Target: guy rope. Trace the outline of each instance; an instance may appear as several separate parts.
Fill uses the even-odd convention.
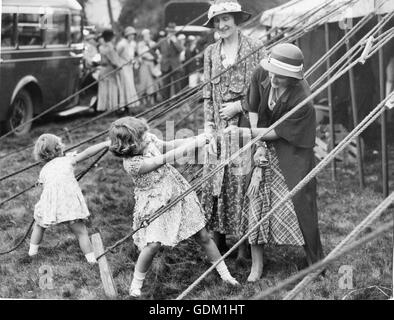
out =
[[[212,80],[221,76],[225,73],[231,71],[232,67],[230,67],[224,70],[210,79],[205,79],[205,81],[197,86],[197,87],[186,90],[187,92],[191,92],[193,90],[197,91],[201,89],[208,83]],[[0,182],[8,178],[25,171],[34,167],[40,163],[35,163],[15,172],[2,177],[0,177]],[[263,44],[253,51],[247,55],[246,55],[237,61],[237,64],[239,64],[246,59],[260,51],[262,49],[266,47],[266,44]],[[104,131],[92,138],[84,141],[77,146],[79,146],[105,134],[107,132]],[[336,12],[345,6],[343,4],[336,7],[329,12],[328,16]],[[293,36],[294,39],[294,34],[290,33],[282,39],[280,41],[290,40]],[[313,27],[317,27],[319,20],[310,22]],[[286,31],[284,31],[280,33],[274,38],[276,39],[284,35]],[[277,43],[275,43],[274,44],[272,39],[269,46],[268,44],[267,50]],[[346,5],[350,5],[356,0],[350,0],[346,2]],[[313,14],[316,14],[318,8],[321,9],[322,5],[315,9],[317,10],[313,10]],[[298,30],[293,31],[296,33],[298,37],[303,34],[297,34]],[[300,26],[300,30],[306,27],[305,25]],[[299,21],[296,25],[302,24],[303,21]],[[311,21],[309,16],[307,16],[308,20]],[[75,148],[75,146],[69,149]],[[330,3],[333,1],[331,0]]]
[[[48,113],[54,110],[68,101],[73,98],[77,96],[99,82],[113,74],[117,72],[127,65],[135,62],[137,58],[150,51],[151,50],[156,50],[165,39],[161,39],[155,46],[146,51],[139,54],[134,58],[126,62],[117,68],[113,70],[104,76],[100,79],[95,81],[71,95],[59,102],[54,105],[43,112],[22,124],[10,131],[0,137],[0,141],[6,137],[12,134],[19,128],[27,123],[30,123]],[[194,19],[184,26],[180,30],[175,33],[179,33],[183,31],[183,29],[197,21],[206,15],[205,11],[204,13]]]
[[[225,254],[216,262],[186,290],[176,299],[181,299],[185,296],[207,275],[236,248],[255,230],[274,212],[282,206],[285,202],[289,200],[326,166],[335,156],[349,144],[354,137],[358,135],[367,128],[369,124],[376,120],[383,111],[387,102],[394,96],[394,92],[393,92],[385,98],[353,131],[343,140],[306,176],[298,183],[288,195],[284,198],[262,219],[246,234]],[[275,123],[267,129],[267,132],[258,136],[246,145],[240,151],[236,153],[223,163],[228,163],[231,161],[253,143],[264,137],[266,134],[274,129],[291,115],[293,114],[320,92],[326,88],[331,83],[335,81],[358,63],[358,60],[352,63],[342,71],[338,73],[333,77],[324,85],[310,96],[296,106]],[[212,174],[216,173],[216,168],[212,173]],[[210,173],[207,177],[211,177]],[[222,167],[223,164],[219,166]]]
[[[308,21],[309,25],[308,28],[311,29],[317,26],[320,20],[315,21],[311,25],[310,18],[325,6],[321,5],[312,10],[308,11],[305,15],[304,19],[294,18],[290,22],[298,21],[292,28],[294,29],[296,25],[300,25],[299,30],[295,28],[294,32],[299,32],[297,31],[302,30],[306,27],[304,23]],[[79,125],[74,128],[66,130],[68,133],[89,123],[104,117],[112,113],[125,108],[129,105],[136,102],[141,100],[142,98],[130,102],[122,106],[118,106],[118,107],[112,110],[107,111],[102,114]],[[274,37],[276,38],[270,40],[271,47],[276,43],[271,43],[281,37],[286,36],[280,41],[286,40],[290,41],[290,35],[294,40],[294,37],[297,38],[303,35],[303,33],[298,33],[296,37],[292,34],[286,35],[286,31],[282,31]],[[32,147],[32,145],[30,145],[0,157],[0,159],[7,157],[16,153],[22,152]],[[344,6],[350,4],[355,0],[349,0],[346,4],[342,4],[333,9],[328,15],[334,14],[340,9]],[[173,97],[153,107],[152,109],[158,108],[158,107],[170,102],[174,97]],[[264,48],[267,44],[266,43],[250,54],[252,55]],[[197,88],[200,88],[208,82],[213,79],[208,79],[201,85]],[[261,37],[266,36],[274,32],[271,30]],[[204,52],[201,52],[200,54],[190,60],[196,58]],[[242,62],[245,59],[240,59],[238,63]],[[229,70],[224,70],[223,74],[228,71]],[[39,115],[35,118],[38,118],[42,115]],[[156,91],[159,92],[162,88]],[[186,89],[185,95],[188,91]],[[190,90],[194,90],[191,87]],[[136,116],[142,116],[141,114]],[[185,62],[184,65],[187,63],[189,62]],[[247,58],[249,56],[243,58]],[[179,80],[173,82],[180,81]],[[1,177],[0,181],[2,181]],[[182,66],[178,67],[181,68]]]
[[[276,292],[280,290],[284,289],[296,281],[312,273],[323,269],[330,264],[334,262],[338,259],[344,255],[365,244],[375,239],[380,236],[384,233],[392,230],[394,225],[393,221],[390,221],[383,224],[376,228],[376,230],[372,232],[358,240],[353,242],[339,250],[336,254],[331,255],[330,257],[326,257],[322,260],[316,263],[294,275],[282,281],[273,287],[266,290],[259,294],[255,295],[252,299],[259,300],[266,298]],[[393,202],[394,198],[393,193],[390,201],[384,200],[384,203],[388,206]],[[382,208],[383,212],[386,208]]]
[[[253,139],[237,152],[224,161],[215,169],[194,184],[181,195],[160,209],[153,215],[147,219],[141,222],[140,227],[133,231],[110,247],[100,256],[98,258],[106,254],[114,249],[130,238],[134,233],[143,228],[156,219],[169,209],[180,201],[186,196],[199,188],[218,172],[232,161],[234,161],[240,154],[244,152],[269,132],[276,128],[280,124],[310,101],[332,83],[338,79],[350,69],[360,62],[358,60],[350,64],[347,68],[346,68],[332,77],[328,82],[311,95],[305,99],[296,106],[275,123],[271,127],[267,128],[267,132]],[[192,284],[192,288],[198,284],[207,274],[215,268],[217,264],[230,254],[242,241],[246,239],[248,235],[246,235],[219,260],[212,265],[203,276],[196,280],[196,282]],[[333,151],[338,150],[338,147],[344,148],[352,140],[351,139],[344,139]],[[330,158],[324,162],[324,160],[317,166],[313,172],[320,171],[321,164],[330,161]],[[289,196],[287,200],[282,201],[273,209],[270,212],[267,216],[275,210],[281,205],[290,198]],[[384,103],[389,99],[385,98]],[[380,103],[380,107],[385,104]],[[344,142],[348,142],[345,146]],[[187,293],[185,290],[185,296]]]

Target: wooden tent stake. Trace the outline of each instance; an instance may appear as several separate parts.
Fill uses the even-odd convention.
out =
[[[106,296],[112,298],[116,298],[118,294],[116,288],[108,262],[105,255],[99,259],[98,263],[100,271],[100,275],[103,285]],[[104,249],[101,237],[99,233],[97,233],[92,235],[91,239],[95,256],[97,257],[103,253]]]

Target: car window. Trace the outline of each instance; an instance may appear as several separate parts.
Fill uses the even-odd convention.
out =
[[[1,47],[11,47],[15,45],[14,36],[14,14],[8,13],[3,13],[1,17]]]
[[[77,15],[75,14],[71,16],[71,31],[70,29],[71,35],[71,43],[81,43],[82,41],[82,26],[81,28],[82,19],[80,15]]]
[[[49,45],[67,44],[68,43],[67,36],[67,17],[69,17],[65,14],[53,14],[48,22],[47,20],[46,29],[46,44]]]
[[[37,14],[29,14],[23,13],[18,15],[18,42],[19,46],[34,46],[43,44],[43,30],[41,22],[41,16],[43,15]]]

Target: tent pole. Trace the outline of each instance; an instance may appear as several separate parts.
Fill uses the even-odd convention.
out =
[[[388,182],[388,166],[387,131],[387,112],[388,111],[384,110],[381,116],[381,136],[382,170],[383,196],[386,197],[388,196],[389,189]],[[381,47],[378,52],[379,56],[379,77],[380,95],[380,99],[385,99],[385,93],[384,70],[384,65],[383,48]],[[383,16],[379,15],[377,20],[381,21]],[[379,34],[383,33],[380,29]]]
[[[359,124],[358,118],[355,89],[354,77],[354,73],[353,68],[349,70],[349,80],[351,96],[352,111],[353,119],[353,126],[355,127]],[[357,159],[359,178],[359,184],[361,189],[364,189],[365,185],[364,177],[363,162],[363,157],[361,147],[361,140],[359,135],[356,139],[357,151]],[[348,52],[350,49],[350,40],[349,38],[346,42],[346,47]],[[349,32],[347,26],[345,32]]]
[[[329,122],[330,138],[331,136],[330,143],[330,150],[333,150],[335,146],[335,131],[334,126],[333,111],[332,92],[332,88],[330,84],[327,89],[328,98],[329,116]],[[329,26],[327,22],[326,21],[325,26],[325,39],[326,51],[327,53],[330,49]],[[331,163],[332,169],[332,180],[336,182],[336,159],[335,157]],[[329,70],[331,65],[330,61],[330,57],[327,57],[326,63],[326,67],[328,71]],[[328,82],[330,78],[328,75],[327,80]]]

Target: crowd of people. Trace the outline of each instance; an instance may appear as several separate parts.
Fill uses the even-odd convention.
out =
[[[157,210],[185,192],[191,185],[170,165],[181,155],[196,148],[204,149],[207,161],[204,165],[204,177],[215,172],[203,187],[201,198],[194,192],[189,193],[166,213],[133,235],[134,242],[140,250],[130,289],[130,296],[140,296],[144,279],[154,257],[161,245],[172,247],[194,235],[213,264],[228,249],[226,235],[249,236],[248,241],[239,247],[237,261],[241,262],[248,258],[248,244],[251,248],[252,266],[247,281],[256,282],[263,276],[263,249],[266,244],[303,246],[305,250],[305,264],[313,264],[324,257],[319,231],[316,198],[316,180],[312,179],[306,186],[274,212],[269,213],[314,167],[314,146],[316,131],[315,111],[311,103],[307,103],[270,132],[269,127],[311,94],[304,76],[302,51],[294,44],[284,43],[274,46],[268,56],[262,44],[243,35],[238,26],[250,18],[250,14],[244,11],[236,0],[216,0],[209,9],[206,25],[219,33],[220,39],[207,47],[204,53],[204,79],[212,79],[204,86],[203,95],[204,103],[205,133],[193,138],[163,141],[148,132],[149,128],[145,121],[131,117],[124,117],[112,123],[109,132],[110,140],[89,148],[77,156],[66,156],[60,138],[45,134],[37,140],[35,151],[37,159],[47,161],[39,176],[44,189],[35,211],[36,225],[32,235],[29,255],[35,256],[46,227],[67,221],[79,239],[81,247],[89,262],[95,261],[83,221],[89,214],[72,171],[74,164],[106,147],[116,156],[123,158],[123,167],[134,184],[135,206],[133,216],[133,228],[139,227],[144,219],[151,217]],[[175,80],[181,76],[177,71],[182,59],[187,59],[191,53],[187,51],[182,57],[182,42],[175,36],[174,25],[169,25],[164,39],[157,48],[151,38],[149,30],[142,30],[142,41],[135,41],[136,31],[131,27],[125,29],[125,38],[115,45],[112,31],[103,32],[99,51],[101,55],[102,75],[118,67],[137,52],[141,55],[138,69],[130,67],[100,83],[99,108],[111,108],[122,99],[134,98],[136,90],[129,90],[128,96],[119,94],[127,86],[134,85],[129,73],[138,70],[147,99],[155,99],[151,86],[159,74],[171,73]],[[263,138],[254,145],[250,154],[246,153],[219,170],[217,166],[239,149],[232,137],[238,136],[254,138],[263,134]],[[239,285],[222,261],[216,268],[222,279],[233,285]],[[162,97],[167,99],[169,91],[163,87]],[[266,221],[256,228],[257,223],[264,217]],[[214,232],[212,240],[207,230]],[[223,72],[230,67],[232,72]],[[153,70],[160,64],[160,70]],[[57,190],[64,190],[66,195]]]
[[[130,109],[140,104],[151,105],[166,100],[172,95],[179,93],[182,89],[189,86],[196,87],[202,80],[202,55],[195,57],[204,50],[202,37],[198,35],[190,35],[186,37],[183,33],[176,34],[176,27],[175,23],[169,23],[166,29],[159,32],[156,41],[153,40],[152,32],[148,29],[144,29],[139,32],[132,26],[126,26],[119,40],[112,30],[104,30],[101,34],[97,35],[90,33],[85,37],[85,50],[84,59],[85,67],[92,70],[96,80],[103,79],[99,81],[97,111],[111,110],[127,104]],[[117,73],[114,69],[120,69]]]

